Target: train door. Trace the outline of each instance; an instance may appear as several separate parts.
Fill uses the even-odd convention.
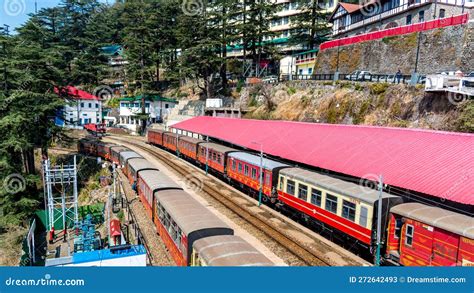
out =
[[[403,220],[401,216],[396,215],[392,214],[390,218],[388,229],[388,236],[387,251],[388,257],[392,258],[394,261],[398,262],[400,257],[400,241],[402,228],[403,224]]]
[[[457,262],[457,257],[460,238],[459,235],[437,228],[434,228],[433,239],[433,250],[432,261],[431,265],[438,266],[455,266]]]
[[[402,236],[400,246],[400,252],[401,256],[400,261],[403,265],[410,266],[430,265],[432,256],[433,227],[411,219],[406,219],[405,223],[402,227]]]

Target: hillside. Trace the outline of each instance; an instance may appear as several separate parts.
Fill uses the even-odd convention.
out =
[[[474,101],[466,100],[459,103],[452,102],[445,97],[425,94],[421,86],[414,87],[400,84],[377,84],[373,83],[355,84],[344,82],[338,82],[334,85],[330,82],[297,81],[276,85],[259,85],[248,90],[248,93],[243,93],[242,101],[248,105],[250,111],[245,118],[266,119],[277,119],[327,123],[356,124],[433,129],[438,130],[470,132],[474,132]]]

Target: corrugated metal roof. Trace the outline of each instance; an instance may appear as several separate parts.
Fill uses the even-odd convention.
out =
[[[337,125],[281,121],[269,121],[211,117],[203,116],[190,119],[173,125],[174,128],[210,136],[257,151],[260,147],[251,141],[261,142],[265,153],[329,170],[362,178],[375,179],[378,173],[383,175],[385,184],[408,189],[465,204],[474,205],[474,134],[411,129],[364,126]]]
[[[170,189],[182,189],[180,186],[162,172],[155,170],[145,170],[141,172],[140,171],[140,176],[146,183],[151,190]]]
[[[136,172],[145,169],[149,169],[158,170],[158,168],[147,160],[143,158],[133,158],[135,159],[130,159],[128,162],[130,167]]]
[[[194,242],[193,247],[198,252],[199,258],[203,259],[208,266],[274,266],[274,263],[248,243],[240,237],[232,235],[222,235],[218,236],[214,236],[202,238]]]
[[[333,192],[355,198],[373,205],[374,202],[378,200],[378,191],[367,187],[325,175],[299,168],[285,168],[280,171],[280,174],[311,184],[317,187],[320,187]],[[384,192],[382,194],[382,198],[394,197],[394,196]]]
[[[258,156],[243,152],[234,152],[227,155],[231,158],[235,158],[235,159],[243,161],[253,165],[260,166],[260,156]],[[285,167],[289,165],[285,164],[272,160],[265,158],[263,158],[263,168],[271,170],[272,169],[280,167]]]
[[[233,230],[221,220],[202,205],[190,195],[184,191],[180,190],[165,190],[155,193],[156,198],[182,230],[187,235],[193,232],[208,229],[225,229],[228,234],[232,234]]]
[[[470,238],[470,239],[474,239],[474,218],[464,215],[449,211],[436,207],[429,206],[418,203],[404,203],[391,208],[391,212],[426,224]]]
[[[142,156],[133,151],[123,151],[125,152],[120,152],[120,156],[121,162],[123,162],[129,159],[134,158],[142,158]]]
[[[229,147],[223,146],[219,144],[213,143],[202,143],[198,146],[201,146],[205,148],[208,147],[206,148],[212,149],[221,153],[236,151],[238,150]]]

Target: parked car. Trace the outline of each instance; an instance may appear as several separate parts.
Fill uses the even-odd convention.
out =
[[[470,72],[467,76],[468,77],[473,77],[474,79],[474,71]]]
[[[371,80],[371,72],[367,71],[355,71],[349,75],[348,78],[349,80],[358,81],[362,81]]]
[[[278,81],[278,77],[273,75],[269,76],[267,76],[262,79],[262,82],[265,83],[277,83]]]

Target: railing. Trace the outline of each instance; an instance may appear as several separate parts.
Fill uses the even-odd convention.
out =
[[[348,45],[387,37],[407,34],[439,28],[456,25],[467,23],[469,18],[469,14],[465,12],[465,14],[419,23],[387,29],[355,36],[338,39],[326,42],[320,45],[320,51],[330,48]]]
[[[363,74],[365,75],[357,74],[339,74],[338,80],[344,80],[361,82],[365,82],[402,83],[407,84],[411,82],[412,75],[402,75],[398,76],[394,74]],[[296,74],[294,75],[280,75],[280,82],[293,80],[298,81],[304,80],[325,81],[335,81],[335,74],[314,74],[310,75]],[[416,83],[420,84],[424,84],[426,77],[423,75],[419,75],[417,79]]]

